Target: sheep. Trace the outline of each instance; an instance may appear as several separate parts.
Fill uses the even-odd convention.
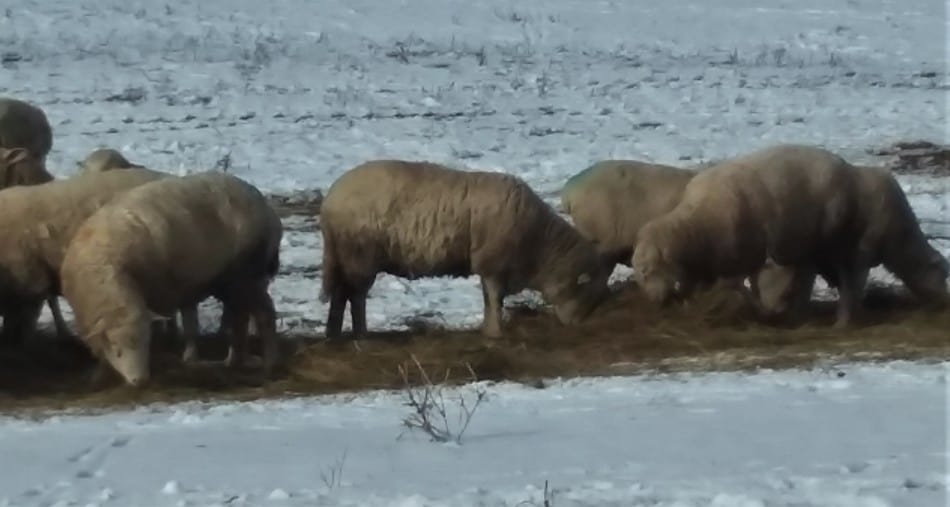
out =
[[[852,169],[857,200],[856,214],[850,226],[857,240],[854,271],[857,275],[857,293],[862,294],[869,269],[881,265],[892,273],[920,300],[944,305],[948,300],[947,278],[950,274],[950,264],[942,254],[930,245],[906,196],[893,174],[886,168],[855,165]],[[800,320],[812,293],[816,276],[820,276],[832,287],[840,287],[840,278],[834,267],[824,261],[814,265],[793,268],[770,263],[760,272],[755,288],[762,302],[763,310],[771,316],[784,318],[796,322]],[[860,297],[854,304],[860,305]]]
[[[27,149],[22,147],[8,148],[0,146],[0,189],[14,186],[42,184],[54,180],[53,176],[49,173],[41,161]]]
[[[699,173],[686,187],[682,200],[673,211],[646,224],[640,231],[632,262],[639,267],[635,277],[650,299],[661,302],[668,301],[674,293],[688,294],[695,285],[721,278],[757,275],[769,257],[779,266],[832,273],[840,289],[835,327],[845,327],[853,322],[869,268],[881,259],[888,247],[880,244],[885,229],[895,230],[892,236],[915,242],[920,229],[907,225],[915,222],[904,200],[898,200],[890,183],[858,177],[858,169],[826,149],[788,144],[770,147],[716,165]],[[931,250],[918,244],[906,257],[931,268],[926,274],[912,276],[920,289],[927,285],[931,272],[940,272],[941,265]],[[887,194],[886,205],[881,205],[876,192]],[[889,252],[890,260],[898,254]]]
[[[9,149],[16,148],[24,148],[36,157],[43,169],[44,174],[46,171],[46,159],[53,146],[53,139],[51,126],[45,114],[41,108],[27,102],[7,97],[0,97],[0,147]]]
[[[582,235],[593,241],[609,269],[613,269],[616,264],[630,265],[638,231],[647,222],[672,210],[678,203],[687,184],[697,172],[692,170],[631,160],[604,160],[594,164],[568,179],[560,193],[562,209],[573,219],[574,225]]]
[[[592,244],[547,205],[523,180],[507,174],[453,169],[435,163],[398,160],[373,160],[354,167],[337,179],[327,192],[321,208],[321,225],[323,240],[323,277],[320,301],[330,303],[326,334],[331,340],[341,334],[344,309],[349,301],[354,336],[366,334],[366,297],[379,271],[410,279],[431,276],[467,277],[475,274],[481,277],[484,310],[481,332],[488,337],[502,336],[502,298],[526,288],[537,289],[555,308],[556,317],[565,325],[583,321],[606,297],[609,271],[604,269]]]
[[[569,179],[562,188],[561,195],[562,209],[573,218],[575,227],[586,237],[593,241],[608,268],[612,270],[617,263],[632,267],[632,254],[636,246],[638,231],[648,222],[671,211],[680,201],[686,186],[698,172],[710,165],[688,169],[630,160],[605,160],[594,164]],[[757,294],[749,293],[744,284],[745,276],[725,281],[721,286],[740,291],[754,308],[764,311],[776,307],[778,303],[770,301],[759,302]],[[780,282],[771,278],[780,275],[776,269],[759,275],[767,289]],[[781,290],[778,286],[764,292],[766,298]]]
[[[276,312],[267,288],[279,268],[279,247],[283,233],[280,219],[265,197],[254,186],[234,176],[213,171],[149,182],[116,198],[87,219],[77,231],[64,256],[61,272],[62,292],[73,308],[81,338],[90,349],[121,375],[129,386],[143,386],[150,380],[148,327],[153,314],[166,315],[180,309],[192,307],[212,295],[223,302],[222,328],[230,330],[232,340],[226,364],[240,366],[245,360],[244,338],[252,316],[264,344],[264,368],[267,375],[276,362]]]
[[[33,333],[44,299],[48,301],[55,314],[58,309],[59,280],[58,275],[65,250],[74,233],[86,218],[115,196],[133,187],[171,175],[143,169],[93,174],[36,185],[11,187],[0,192],[0,237],[4,237],[5,247],[0,249],[0,311],[4,318],[3,332],[0,336],[0,343],[15,345],[29,338]]]
[[[117,169],[140,168],[144,166],[128,161],[118,150],[107,148],[100,148],[88,154],[86,158],[77,164],[80,173],[101,172]]]

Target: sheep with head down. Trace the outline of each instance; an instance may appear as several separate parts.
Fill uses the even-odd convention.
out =
[[[44,300],[49,301],[52,308],[59,291],[59,273],[64,253],[74,233],[87,217],[115,196],[136,186],[171,175],[143,169],[87,175],[35,185],[10,187],[0,192],[0,236],[6,241],[0,251],[0,313],[5,318],[0,342],[7,345],[20,343],[32,335]]]
[[[950,274],[950,264],[942,254],[930,245],[906,196],[893,174],[886,168],[863,166],[853,166],[854,189],[858,196],[855,215],[848,229],[858,244],[855,259],[859,288],[862,292],[869,269],[880,265],[893,274],[922,302],[942,305],[948,302],[947,278]],[[798,323],[803,316],[812,293],[816,276],[820,276],[832,287],[840,287],[839,273],[828,262],[820,261],[813,266],[790,267],[769,263],[760,273],[753,288],[762,302],[763,310],[771,317]]]
[[[65,254],[61,270],[62,290],[74,311],[81,338],[131,385],[140,386],[149,381],[149,326],[153,314],[166,315],[185,307],[193,307],[208,296],[218,298],[224,306],[223,327],[231,331],[232,343],[227,362],[237,366],[245,360],[244,337],[252,317],[264,344],[264,368],[268,371],[276,364],[276,313],[267,287],[279,268],[279,246],[282,236],[281,220],[264,196],[251,184],[225,173],[206,172],[152,182],[122,194],[87,219],[77,231]],[[111,171],[103,174],[121,174],[129,171]]]
[[[354,335],[366,333],[366,298],[378,273],[383,272],[410,279],[431,276],[466,277],[480,275],[484,305],[483,334],[494,337],[502,335],[502,298],[526,288],[538,289],[563,324],[582,322],[606,297],[609,271],[601,263],[592,244],[559,216],[521,179],[502,173],[456,170],[433,163],[392,160],[375,160],[356,166],[337,179],[329,189],[322,204],[320,217],[323,240],[323,282],[321,300],[330,302],[326,337],[333,338],[340,336],[345,308],[349,301]]]
[[[76,174],[84,174],[135,168],[145,168],[144,166],[131,162],[118,150],[111,148],[98,148],[89,153],[83,160],[77,163],[78,170]],[[157,316],[158,318],[154,323],[153,334],[163,334],[171,338],[178,335],[177,317],[173,315],[169,317]],[[189,334],[189,328],[197,328],[197,308],[186,308],[181,313],[181,318],[186,335]],[[186,343],[190,344],[186,348],[183,360],[190,363],[197,359],[195,347],[186,336]]]
[[[947,262],[926,243],[906,202],[892,178],[870,177],[828,150],[800,145],[778,145],[723,162],[701,172],[688,184],[681,201],[674,210],[642,227],[633,261],[638,268],[636,278],[651,299],[664,302],[677,293],[688,293],[695,285],[719,278],[758,275],[770,257],[776,266],[800,271],[807,281],[809,271],[819,271],[834,279],[839,289],[837,328],[854,322],[870,266],[883,262],[921,292],[939,294],[945,279],[939,280]],[[900,241],[894,245],[912,245],[901,254],[884,239]],[[811,285],[798,279],[791,286]]]

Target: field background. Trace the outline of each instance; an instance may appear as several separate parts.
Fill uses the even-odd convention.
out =
[[[506,340],[487,342],[467,330],[480,323],[482,305],[476,278],[404,281],[383,274],[371,292],[368,325],[383,339],[336,348],[310,343],[277,380],[262,384],[253,374],[181,370],[168,355],[154,390],[142,394],[86,383],[91,364],[82,351],[63,344],[37,343],[27,355],[0,359],[0,453],[7,470],[0,478],[0,505],[514,505],[526,500],[542,506],[545,479],[560,493],[550,505],[753,506],[939,506],[947,500],[948,314],[921,313],[890,293],[872,297],[874,326],[839,334],[822,327],[829,309],[820,305],[816,322],[798,330],[777,330],[749,323],[730,301],[703,301],[686,310],[652,311],[635,292],[625,292],[594,324],[568,332],[553,325],[529,292],[510,299],[514,329]],[[176,173],[226,168],[287,205],[281,272],[272,287],[284,336],[315,339],[322,335],[327,308],[319,302],[321,244],[313,199],[347,168],[370,158],[426,159],[462,167],[505,171],[523,177],[554,206],[563,181],[596,160],[621,157],[692,167],[780,142],[816,143],[857,163],[893,165],[926,232],[950,237],[950,163],[944,150],[920,169],[890,149],[899,142],[947,143],[947,3],[932,0],[604,1],[406,0],[394,1],[214,0],[169,2],[28,0],[0,9],[0,94],[32,101],[46,110],[56,137],[48,165],[57,177],[68,177],[89,150],[116,147],[135,162]],[[465,380],[470,364],[482,383],[459,387],[463,394],[481,386],[491,394],[462,445],[439,445],[415,434],[396,440],[404,414],[398,369],[413,353],[438,378]],[[348,448],[343,483],[330,487],[320,476]],[[204,329],[216,328],[217,304],[202,307]],[[337,392],[349,394],[264,401],[257,398]],[[894,282],[882,269],[873,271],[876,284]],[[210,335],[203,344],[213,356],[218,345]],[[950,255],[950,241],[935,240],[942,253]],[[614,281],[621,284],[630,271],[618,268]]]

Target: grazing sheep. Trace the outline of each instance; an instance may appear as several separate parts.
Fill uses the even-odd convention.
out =
[[[672,210],[678,203],[687,184],[696,173],[691,170],[664,165],[626,160],[606,160],[594,164],[569,179],[561,190],[561,201],[564,211],[570,216],[579,232],[593,242],[610,270],[619,263],[629,266],[639,230],[645,223]]]
[[[149,381],[149,325],[153,314],[167,315],[181,309],[191,308],[210,295],[222,301],[225,310],[222,327],[231,330],[232,342],[227,363],[238,366],[244,359],[243,339],[252,316],[264,343],[264,367],[269,372],[276,360],[276,313],[267,288],[278,269],[282,228],[280,218],[257,188],[236,177],[222,173],[208,172],[151,182],[118,197],[88,218],[76,233],[66,253],[61,270],[62,292],[73,308],[81,337],[97,355],[106,360],[130,385],[139,386]],[[113,171],[101,174],[116,174],[128,171]]]
[[[687,185],[683,198],[674,210],[642,227],[633,261],[638,268],[636,278],[651,299],[663,302],[676,292],[687,293],[697,284],[721,278],[757,275],[770,256],[775,264],[793,269],[819,270],[836,278],[840,294],[836,327],[847,326],[855,317],[869,268],[884,259],[911,278],[919,290],[934,290],[932,275],[943,267],[932,249],[916,240],[922,237],[902,194],[898,195],[889,180],[859,177],[858,169],[826,150],[798,145],[778,145],[727,161],[701,172]],[[906,261],[912,260],[929,267],[924,272],[911,270]],[[893,245],[915,244],[908,253],[899,254]],[[887,236],[900,241],[890,246],[884,244]]]
[[[432,163],[379,159],[359,165],[341,176],[330,188],[321,207],[321,226],[323,237],[323,282],[321,301],[330,301],[327,338],[340,336],[345,306],[349,301],[354,335],[366,333],[366,297],[379,271],[410,279],[431,276],[467,277],[473,274],[480,275],[484,302],[483,334],[494,337],[502,335],[502,298],[526,288],[537,289],[554,307],[558,319],[566,325],[584,320],[606,296],[609,271],[604,269],[592,244],[552,210],[525,182],[508,174],[455,170]]]
[[[58,309],[59,280],[58,275],[65,250],[74,233],[86,218],[115,196],[134,187],[170,175],[142,169],[88,175],[36,185],[11,187],[0,191],[0,237],[4,238],[4,247],[0,249],[0,310],[5,320],[0,342],[7,344],[20,343],[32,334],[44,299],[48,301],[55,314]]]
[[[119,151],[108,148],[100,148],[92,152],[82,161],[78,163],[80,173],[101,172],[117,169],[140,168],[144,166],[132,163],[125,158]]]
[[[930,244],[919,226],[919,222],[898,182],[887,168],[854,166],[852,170],[854,177],[854,187],[858,196],[855,215],[849,227],[858,244],[854,259],[858,296],[862,295],[869,269],[881,265],[896,276],[918,299],[939,304],[946,303],[948,299],[947,279],[950,274],[950,263]],[[820,275],[832,287],[840,287],[840,275],[828,263],[820,263],[815,267],[786,267],[770,263],[758,276],[757,290],[765,311],[771,315],[798,321],[806,307],[813,289],[815,277]],[[855,311],[860,304],[861,298],[857,297]]]
[[[53,145],[53,139],[51,126],[43,110],[36,106],[27,102],[7,97],[0,97],[0,147],[7,148],[25,148],[37,158],[43,168],[43,172],[46,172],[45,161]]]

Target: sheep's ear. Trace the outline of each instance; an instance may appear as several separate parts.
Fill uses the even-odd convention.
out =
[[[21,162],[29,156],[29,152],[23,148],[14,148],[3,151],[3,158],[7,165],[13,165]]]
[[[581,285],[586,284],[591,282],[591,276],[587,273],[582,273],[577,279],[577,285]]]

